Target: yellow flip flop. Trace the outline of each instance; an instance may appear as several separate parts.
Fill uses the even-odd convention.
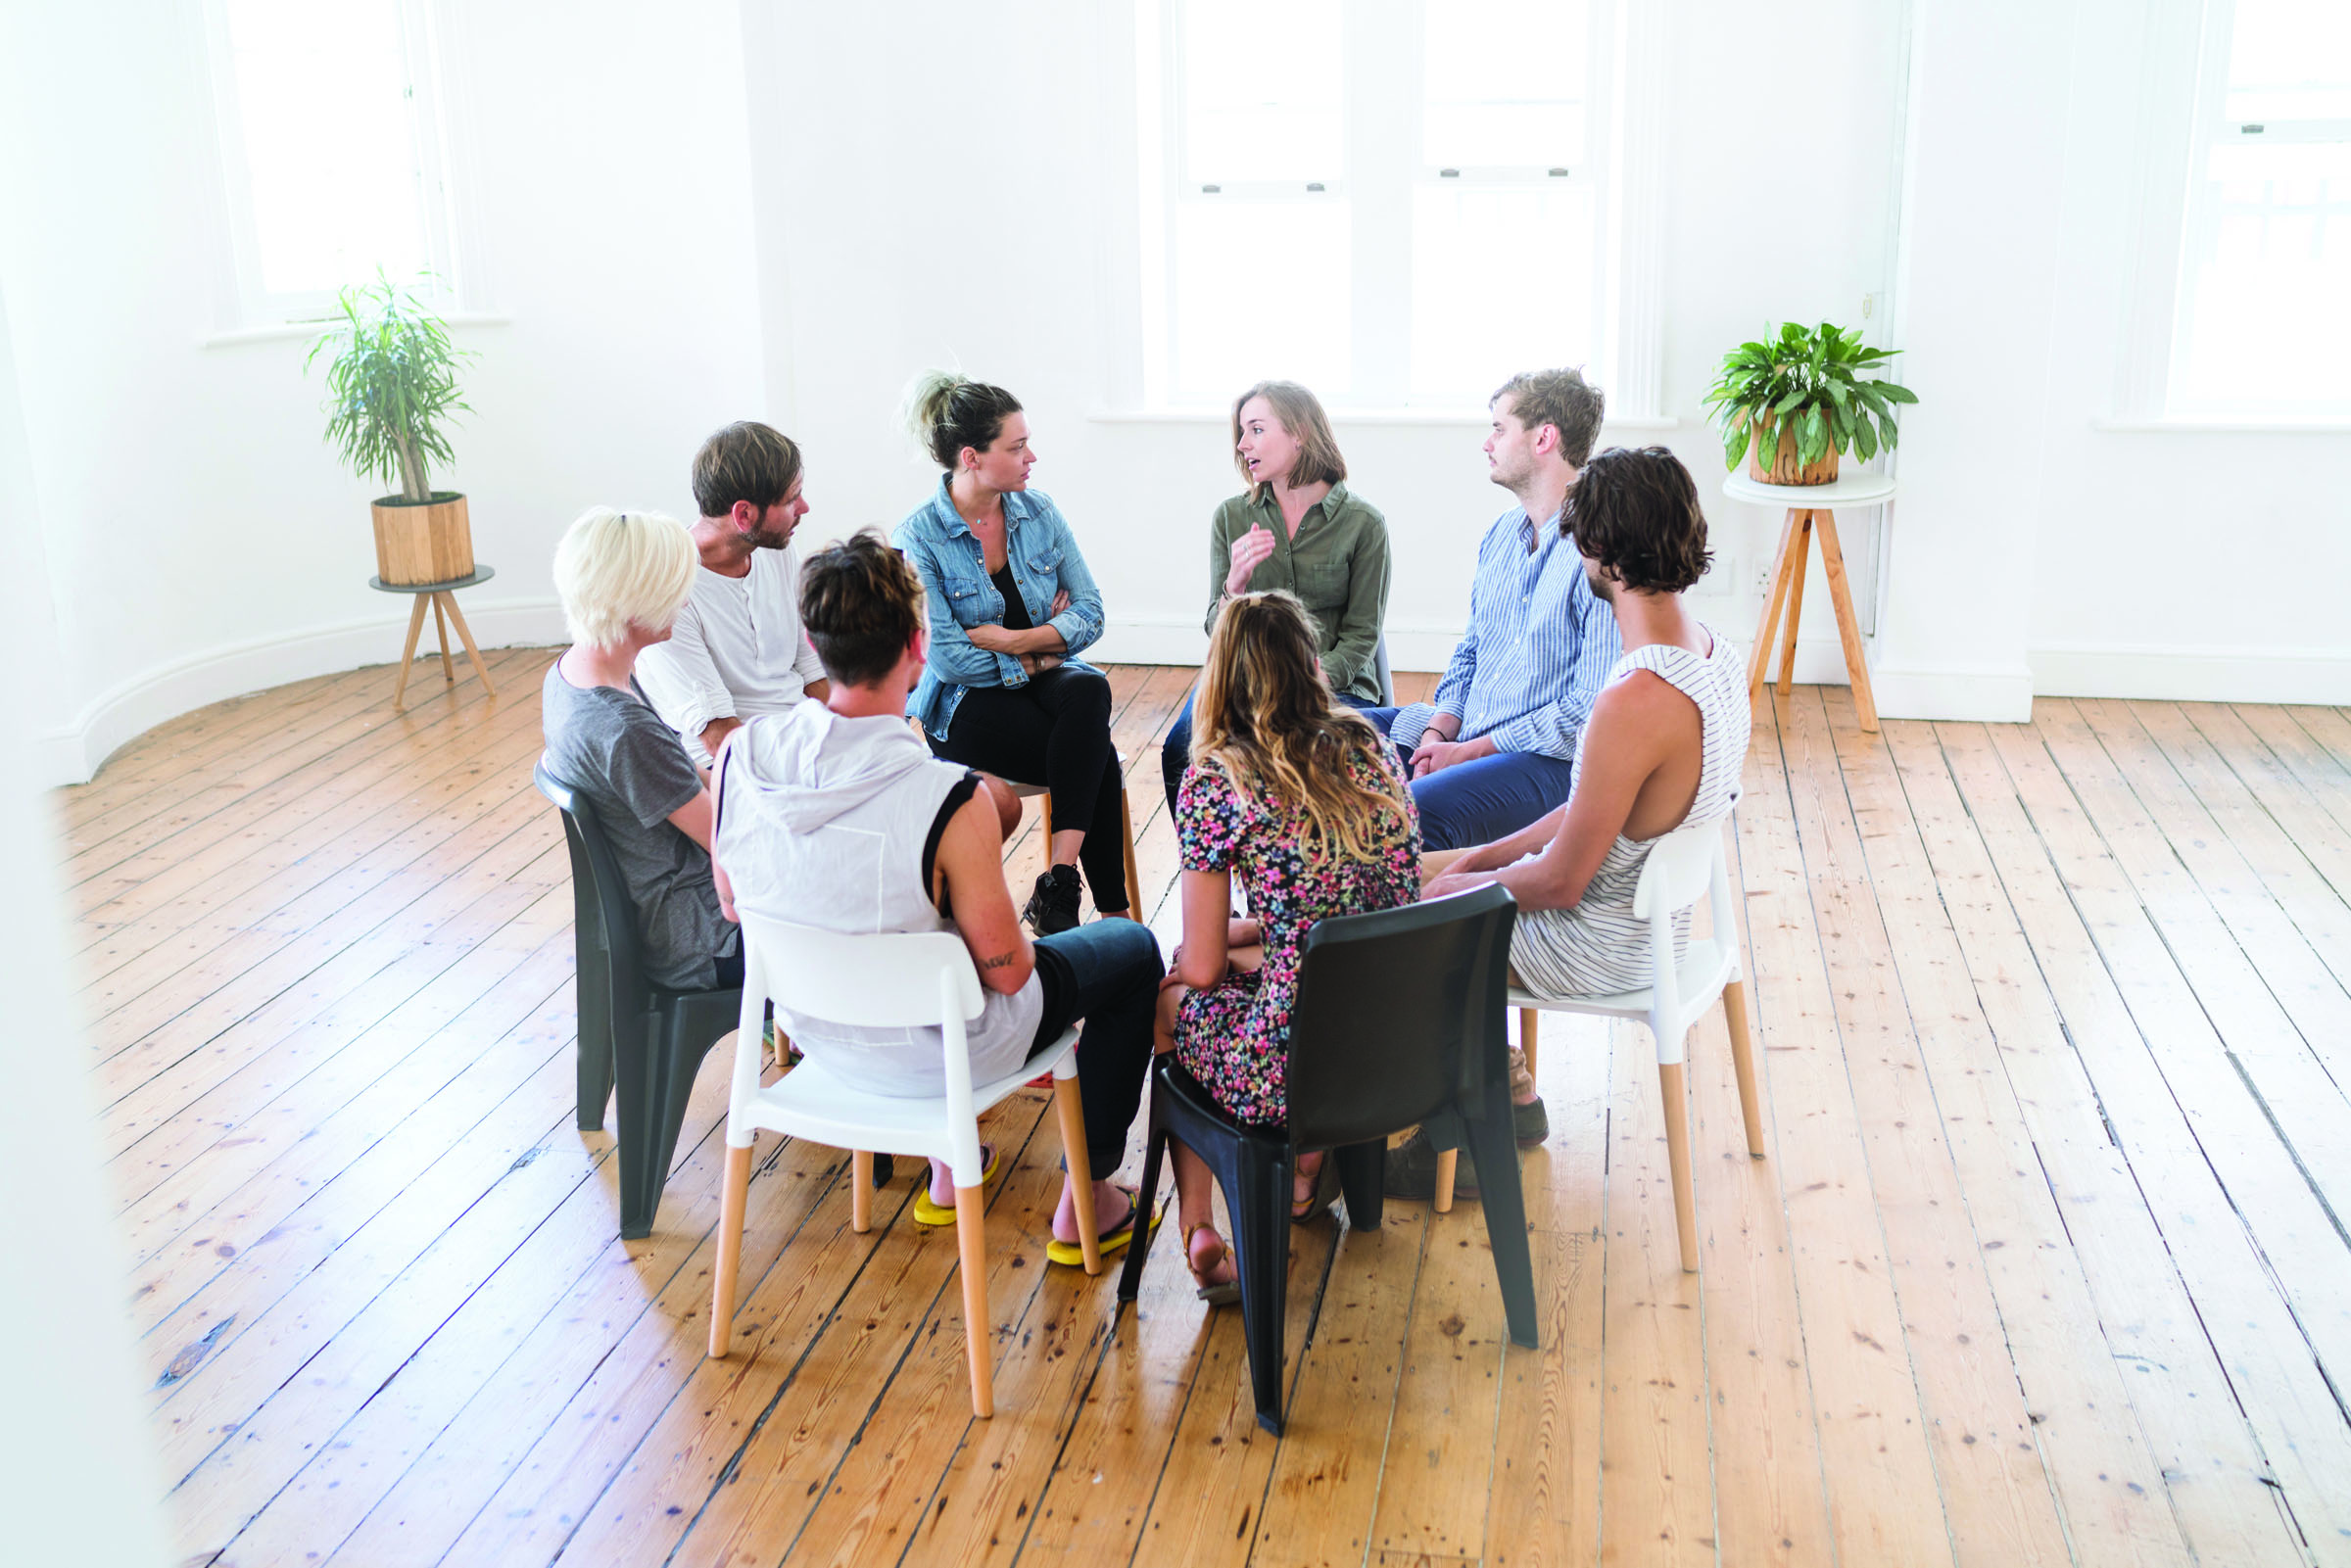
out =
[[[1124,1250],[1133,1239],[1136,1219],[1140,1214],[1138,1190],[1122,1186],[1116,1189],[1127,1195],[1129,1205],[1128,1212],[1119,1223],[1098,1233],[1098,1248],[1101,1256],[1106,1259]],[[1049,1261],[1058,1264],[1082,1267],[1084,1261],[1082,1246],[1076,1242],[1065,1242],[1056,1238],[1047,1242],[1046,1255]],[[1155,1232],[1164,1216],[1164,1203],[1147,1217],[1149,1229]]]
[[[931,1200],[929,1171],[927,1164],[917,1188],[913,1206],[913,1218],[917,1224],[933,1227],[951,1226],[956,1223],[956,1212],[952,1205],[941,1206]],[[1001,1173],[1003,1163],[1001,1148],[983,1145],[986,1163],[983,1175],[983,1186],[992,1181]]]

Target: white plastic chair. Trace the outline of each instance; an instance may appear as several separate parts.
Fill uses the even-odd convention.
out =
[[[1699,1266],[1685,1081],[1687,1033],[1720,996],[1723,1002],[1750,1155],[1760,1160],[1765,1151],[1736,924],[1723,842],[1722,820],[1679,828],[1656,842],[1645,860],[1635,893],[1634,914],[1648,923],[1653,982],[1648,988],[1609,995],[1544,997],[1511,985],[1509,1001],[1520,1010],[1520,1034],[1529,1069],[1533,1068],[1536,1014],[1550,1012],[1646,1020],[1655,1040],[1682,1266],[1693,1273]],[[1678,970],[1673,964],[1672,919],[1703,897],[1708,901],[1711,935],[1690,939]],[[1437,1208],[1449,1208],[1454,1157],[1450,1152],[1440,1159]]]
[[[984,993],[964,941],[953,932],[846,935],[775,921],[744,909],[742,924],[745,974],[731,1090],[728,1141],[709,1347],[714,1359],[728,1354],[753,1139],[762,1128],[853,1152],[852,1229],[870,1229],[873,1150],[940,1159],[952,1169],[974,1414],[992,1415],[982,1160],[977,1116],[1013,1094],[1043,1069],[1051,1071],[1086,1273],[1100,1274],[1101,1262],[1075,1056],[1078,1033],[1074,1028],[1006,1077],[974,1085],[965,1025],[983,1010]],[[789,995],[795,1013],[856,1026],[940,1026],[946,1091],[936,1099],[873,1094],[827,1069],[820,1047],[776,1082],[762,1087],[759,1041],[765,1003]]]

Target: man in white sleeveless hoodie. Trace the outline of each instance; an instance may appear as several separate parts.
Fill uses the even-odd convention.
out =
[[[1711,562],[1696,486],[1684,466],[1663,447],[1604,451],[1584,466],[1561,511],[1561,533],[1575,544],[1592,590],[1612,611],[1624,646],[1593,705],[1566,803],[1515,834],[1486,845],[1423,857],[1424,900],[1494,882],[1509,887],[1519,905],[1510,955],[1513,981],[1546,995],[1607,994],[1650,984],[1647,925],[1632,915],[1635,886],[1654,841],[1674,830],[1729,817],[1738,799],[1752,721],[1744,666],[1733,647],[1686,612],[1683,596]],[[1433,1176],[1435,1151],[1459,1145],[1457,1126],[1434,1119],[1389,1161],[1390,1192],[1410,1192]],[[1675,918],[1676,957],[1687,934],[1687,912]],[[1456,1176],[1470,1169],[1465,1148]]]
[[[905,698],[924,667],[926,630],[920,581],[898,552],[871,531],[813,554],[801,569],[799,614],[831,684],[822,697],[752,721],[726,740],[719,757],[716,855],[725,905],[845,933],[954,930],[967,942],[986,995],[982,1015],[967,1027],[973,1079],[1006,1076],[1082,1017],[1078,1069],[1103,1250],[1116,1252],[1132,1236],[1132,1195],[1105,1179],[1122,1164],[1151,1054],[1153,1018],[1163,964],[1155,935],[1134,920],[1107,919],[1032,942],[1022,929],[1001,871],[1002,826],[977,773],[935,757],[903,717]],[[846,1026],[793,1012],[778,998],[778,1021],[803,1052],[881,1093],[936,1095],[944,1082],[939,1029]],[[1047,1255],[1057,1261],[1079,1259],[1074,1201],[1066,1183]],[[934,1164],[927,1212],[951,1212],[954,1185],[945,1165]]]

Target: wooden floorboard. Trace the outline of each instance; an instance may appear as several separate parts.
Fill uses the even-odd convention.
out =
[[[1042,1092],[1016,1095],[987,1124],[1013,1157],[987,1211],[995,1418],[970,1418],[952,1234],[917,1230],[902,1171],[856,1235],[839,1152],[763,1138],[750,1186],[734,1357],[703,1357],[723,1151],[724,1073],[699,1081],[651,1238],[619,1242],[611,1137],[574,1128],[570,875],[554,816],[529,785],[545,649],[491,654],[498,694],[425,667],[397,714],[382,666],[236,697],[159,726],[54,802],[96,1088],[173,1516],[188,1562],[234,1564],[833,1563],[2351,1563],[2351,716],[2332,708],[2044,698],[2029,726],[1890,723],[1862,733],[1843,689],[1800,688],[1762,704],[1732,842],[1759,1052],[1766,1156],[1749,1158],[1718,1010],[1692,1033],[1689,1090],[1703,1269],[1680,1271],[1654,1051],[1643,1026],[1546,1017],[1538,1055],[1553,1134],[1522,1162],[1543,1345],[1508,1346],[1481,1213],[1394,1202],[1375,1232],[1323,1221],[1294,1234],[1285,1326],[1286,1436],[1256,1425],[1238,1315],[1197,1304],[1170,1224],[1130,1309],[1104,1281],[1042,1265],[1060,1144]],[[1147,921],[1173,944],[1177,858],[1157,754],[1192,672],[1128,666],[1111,672]],[[1043,861],[1033,810],[1005,852],[1016,891]]]

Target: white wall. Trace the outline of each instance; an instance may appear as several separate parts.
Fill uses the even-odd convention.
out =
[[[1208,511],[1234,487],[1221,421],[1133,418],[1132,165],[1127,7],[1088,0],[847,6],[805,0],[703,0],[663,8],[490,0],[452,6],[495,324],[457,329],[480,354],[452,481],[472,495],[478,551],[501,575],[465,601],[487,641],[557,637],[546,564],[563,523],[595,499],[687,510],[684,468],[700,434],[731,417],[771,416],[807,446],[815,537],[902,516],[934,480],[891,417],[899,388],[923,365],[947,362],[1013,387],[1030,404],[1043,460],[1036,477],[1075,519],[1111,604],[1105,658],[1196,657]],[[2143,18],[2132,0],[1659,2],[1667,50],[1660,224],[1663,431],[1615,425],[1603,440],[1670,444],[1702,478],[1721,558],[1700,608],[1735,638],[1748,634],[1778,518],[1718,498],[1721,464],[1698,402],[1721,351],[1779,317],[1859,322],[1865,294],[1894,309],[1920,405],[1908,418],[1873,656],[1885,712],[2016,718],[2031,689],[2351,700],[2351,624],[2330,590],[2351,576],[2341,466],[2346,435],[2108,429],[2137,232]],[[368,592],[367,486],[338,472],[318,440],[318,390],[293,338],[212,347],[224,260],[197,0],[101,0],[0,11],[0,298],[16,387],[0,393],[0,499],[15,530],[0,560],[11,614],[50,629],[32,724],[45,778],[81,778],[119,742],[170,713],[237,690],[394,655],[406,605]],[[1508,499],[1487,483],[1474,424],[1341,421],[1356,484],[1390,515],[1400,563],[1390,623],[1399,667],[1432,667],[1459,631],[1474,539]],[[1836,680],[1843,669],[1816,573],[1799,674]],[[1875,517],[1843,518],[1865,600],[1876,587]],[[1539,258],[1498,257],[1498,287],[1538,287]]]
[[[84,778],[116,745],[172,713],[253,688],[397,656],[408,601],[370,592],[369,486],[340,471],[320,442],[319,380],[303,375],[301,337],[215,344],[225,242],[213,170],[216,148],[196,0],[94,0],[87,4],[0,9],[0,280],[23,417],[20,457],[0,417],[0,452],[38,518],[35,537],[11,543],[8,560],[45,562],[63,678],[36,689],[31,726],[44,778]],[[447,483],[469,493],[477,556],[500,575],[461,600],[485,642],[560,640],[548,567],[554,541],[573,514],[596,500],[688,512],[687,463],[707,429],[765,407],[739,19],[733,0],[664,6],[508,0],[448,8],[458,28],[491,301],[506,322],[456,328],[460,345],[479,352]],[[40,574],[10,572],[10,612],[40,611]]]
[[[809,451],[813,534],[895,521],[926,496],[936,477],[890,416],[902,385],[924,366],[944,363],[1012,388],[1028,406],[1041,459],[1033,479],[1073,518],[1111,611],[1102,657],[1192,660],[1203,650],[1207,517],[1237,487],[1222,421],[1126,417],[1117,372],[1139,330],[1118,279],[1131,223],[1130,41],[1125,8],[1071,0],[1021,0],[978,9],[930,0],[885,8],[745,0],[753,77],[792,83],[754,137],[751,166],[760,203],[789,242],[760,256],[769,327],[791,371],[790,427]],[[1782,315],[1857,320],[1863,294],[1886,291],[1891,267],[1889,150],[1896,117],[1899,14],[1871,0],[1807,0],[1808,25],[1725,0],[1681,5],[1665,31],[1710,42],[1669,70],[1663,165],[1674,173],[1662,214],[1664,395],[1678,429],[1610,426],[1603,443],[1666,441],[1711,488],[1722,473],[1718,443],[1698,421],[1700,399],[1718,354]],[[1338,421],[1354,486],[1387,513],[1399,561],[1388,624],[1399,668],[1437,668],[1460,633],[1477,538],[1511,499],[1486,480],[1482,424],[1439,420]],[[1723,156],[1731,106],[1752,96],[1752,82],[1815,71],[1841,85],[1838,94],[1787,96],[1777,166],[1802,192],[1793,201],[1758,186],[1755,161]],[[1704,612],[1742,633],[1754,614],[1744,590],[1763,567],[1779,520],[1717,506],[1723,597],[1708,597]],[[1540,289],[1539,258],[1497,256],[1497,287]],[[887,70],[827,69],[830,64],[883,61]],[[1497,363],[1495,382],[1525,365]]]

